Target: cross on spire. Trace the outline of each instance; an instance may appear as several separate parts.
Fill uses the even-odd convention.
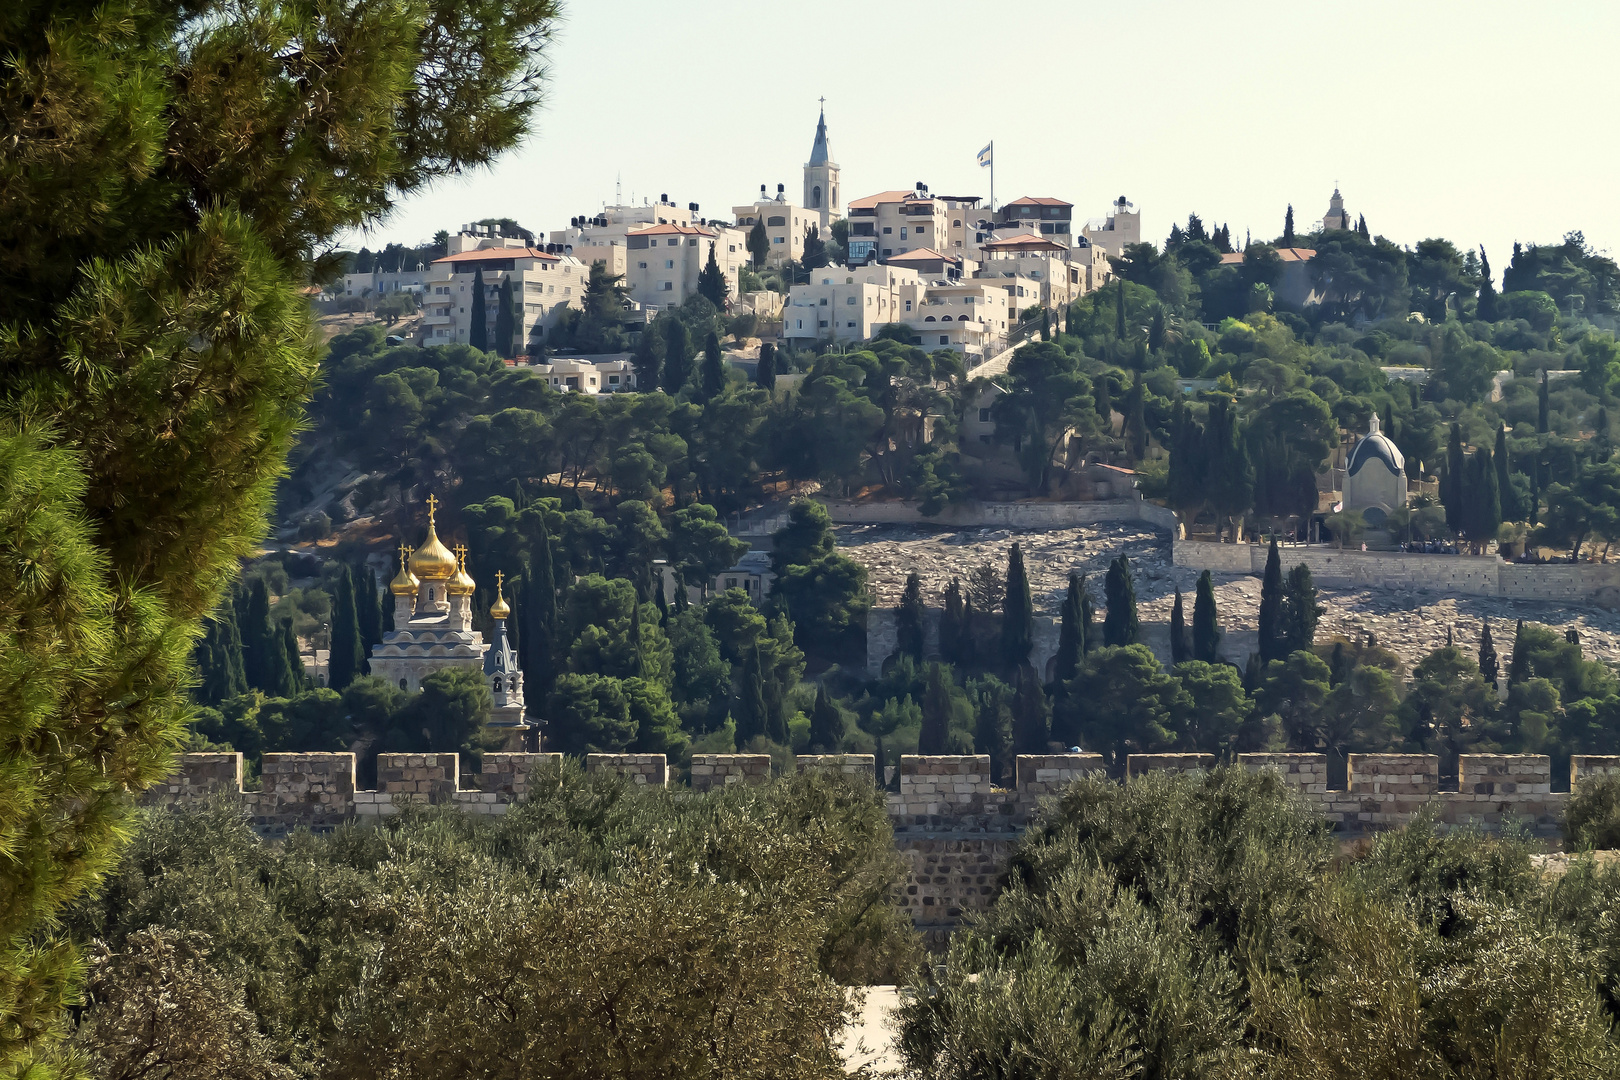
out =
[[[498,596],[501,595],[504,581],[504,572],[499,570],[497,572],[497,590]]]
[[[436,510],[439,502],[431,492],[426,501],[429,511],[430,525],[432,525]]]
[[[464,570],[466,556],[468,549],[464,544],[458,543],[453,549],[459,562]]]

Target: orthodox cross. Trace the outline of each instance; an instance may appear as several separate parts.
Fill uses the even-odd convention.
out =
[[[431,525],[439,502],[433,494],[429,494],[427,504],[429,509],[430,523]]]
[[[458,564],[465,570],[465,557],[468,550],[464,544],[459,543],[453,548],[458,560]]]

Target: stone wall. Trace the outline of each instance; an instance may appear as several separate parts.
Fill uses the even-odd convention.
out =
[[[1609,608],[1620,606],[1620,563],[1531,565],[1504,562],[1495,556],[1446,555],[1399,552],[1365,552],[1312,545],[1284,547],[1280,553],[1285,569],[1302,564],[1308,566],[1318,585],[1391,589],[1431,589],[1451,594],[1597,605]],[[1176,566],[1228,574],[1259,574],[1263,572],[1269,546],[1262,544],[1225,544],[1177,539],[1173,543],[1173,561]]]
[[[1030,529],[1060,529],[1106,521],[1140,520],[1161,528],[1174,530],[1176,520],[1173,512],[1138,498],[1085,502],[1038,502],[992,503],[973,501],[949,505],[938,515],[926,518],[915,503],[895,501],[862,502],[833,500],[825,504],[834,524],[893,524],[932,525],[945,528],[994,527]]]
[[[1008,855],[1040,805],[1074,780],[1104,770],[1097,754],[1019,755],[1012,790],[993,785],[988,756],[903,756],[887,804],[897,850],[909,868],[900,901],[923,930],[948,930],[964,913],[983,909],[992,899]],[[146,794],[146,803],[173,806],[221,793],[242,798],[258,829],[273,836],[297,827],[327,829],[347,820],[392,815],[407,803],[453,805],[474,813],[500,815],[559,773],[561,754],[487,754],[468,788],[462,788],[457,754],[379,754],[377,791],[354,790],[354,754],[265,754],[262,790],[243,791],[239,754],[183,754],[175,774]],[[1431,806],[1443,826],[1494,829],[1515,818],[1541,836],[1555,835],[1570,794],[1551,790],[1550,760],[1540,755],[1461,755],[1457,790],[1440,790],[1439,759],[1432,755],[1350,755],[1346,789],[1330,789],[1326,757],[1314,754],[1243,754],[1238,759],[1246,769],[1271,769],[1347,836],[1401,826]],[[699,791],[729,783],[762,784],[771,773],[767,755],[694,755],[691,786]],[[664,755],[595,754],[587,756],[586,770],[624,774],[639,786],[663,788],[669,781]],[[1124,771],[1129,778],[1157,770],[1189,771],[1209,768],[1209,755],[1131,755]],[[796,759],[799,771],[823,770],[870,778],[875,770],[872,755],[807,755]],[[1596,776],[1620,775],[1620,756],[1573,756],[1571,786]]]

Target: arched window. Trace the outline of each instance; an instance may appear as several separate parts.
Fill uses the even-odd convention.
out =
[[[814,208],[819,208],[821,204],[821,187],[818,185],[812,187],[812,197],[811,206]]]
[[[952,316],[947,315],[942,318],[942,322],[948,322],[952,321]]]
[[[516,692],[518,688],[518,678],[515,674],[509,677],[509,691]]]
[[[408,690],[408,686],[407,679],[401,677],[399,684],[401,690]]]
[[[925,318],[925,322],[935,322],[937,317],[932,316],[928,316]]]
[[[492,691],[496,693],[500,693],[502,688],[502,680],[498,674],[492,681]]]
[[[430,586],[427,591],[427,601],[430,603],[435,600],[435,596],[434,589]]]

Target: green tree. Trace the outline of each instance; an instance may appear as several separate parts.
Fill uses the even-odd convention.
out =
[[[691,378],[693,349],[686,325],[673,315],[661,315],[659,319],[662,323],[663,353],[662,389],[668,394],[674,396],[680,393]]]
[[[1238,735],[1252,712],[1252,702],[1244,690],[1239,672],[1232,665],[1191,660],[1174,665],[1171,673],[1186,696],[1178,699],[1171,716],[1177,747],[1187,751],[1209,753],[1224,757],[1234,752]]]
[[[719,395],[725,386],[725,369],[718,334],[711,329],[705,342],[701,376],[702,401],[711,400]]]
[[[710,243],[707,261],[704,268],[699,274],[697,285],[697,293],[709,301],[717,309],[721,311],[725,310],[730,289],[729,282],[717,263],[715,243]]]
[[[918,753],[924,755],[942,755],[950,752],[950,723],[953,701],[952,693],[953,685],[948,668],[936,662],[926,665],[925,686],[921,704],[922,720],[918,741]]]
[[[1493,281],[1489,262],[1484,247],[1480,246],[1480,280],[1476,310],[1476,314],[1479,319],[1488,322],[1494,322],[1498,317],[1498,296]]]
[[[663,339],[652,325],[643,328],[638,335],[631,361],[635,374],[637,391],[650,392],[659,389],[662,369],[662,355]]]
[[[1014,754],[1041,754],[1047,752],[1050,731],[1048,705],[1038,677],[1032,668],[1025,664],[1014,669],[1015,698],[1011,726],[1013,750]]]
[[[488,328],[486,310],[486,287],[481,266],[475,270],[472,292],[469,302],[468,344],[473,348],[482,351],[488,351]]]
[[[1219,654],[1220,631],[1211,575],[1207,569],[1201,572],[1196,585],[1192,641],[1193,647],[1192,655],[1194,660],[1212,664],[1218,662]]]
[[[766,231],[762,217],[754,222],[749,231],[746,243],[756,270],[763,267],[770,253],[770,239]]]
[[[545,713],[548,720],[547,741],[567,753],[579,755],[591,752],[623,752],[633,743],[637,733],[620,680],[606,675],[570,673],[558,676],[546,698]]]
[[[964,603],[963,592],[959,580],[953,577],[946,586],[939,628],[939,641],[940,653],[947,663],[960,667],[970,662],[973,650],[967,609]]]
[[[824,686],[818,685],[814,704],[810,718],[809,749],[812,753],[838,753],[842,747],[848,728],[843,713],[827,694]]]
[[[918,663],[922,663],[924,652],[924,621],[926,611],[922,596],[920,575],[912,571],[906,578],[900,602],[895,614],[896,624],[897,655],[912,657]]]
[[[715,576],[734,566],[748,549],[747,541],[734,540],[712,506],[705,503],[694,503],[671,514],[669,525],[669,550],[671,562],[679,569],[686,580],[700,585],[706,595]]]
[[[515,308],[516,301],[514,295],[512,278],[508,275],[503,275],[499,293],[498,306],[495,319],[495,337],[496,351],[503,357],[509,358],[515,354],[517,348],[515,340],[516,333]]]
[[[1501,520],[1515,522],[1524,520],[1524,510],[1519,504],[1518,497],[1511,481],[1511,464],[1507,442],[1505,425],[1499,425],[1493,459],[1496,475],[1496,488],[1499,504],[1499,512]]]
[[[1091,414],[1096,406],[1090,378],[1080,370],[1078,358],[1052,342],[1038,342],[1018,347],[1007,369],[1013,392],[998,397],[992,410],[997,425],[996,438],[1017,447],[1016,453],[1034,492],[1044,492],[1051,478],[1053,463],[1061,446],[1074,434],[1086,435],[1099,429]]]
[[[1274,714],[1280,717],[1290,750],[1315,751],[1321,747],[1324,707],[1331,688],[1331,674],[1326,663],[1309,651],[1300,651],[1272,661],[1265,666],[1256,704],[1262,714]]]
[[[1002,607],[1001,658],[1004,668],[1009,671],[1028,663],[1030,651],[1033,647],[1033,603],[1020,545],[1016,541],[1010,549],[1006,576],[1006,590]]]
[[[1549,384],[1546,368],[1541,368],[1540,373],[1540,378],[1538,386],[1537,427],[1538,434],[1546,434],[1549,430]]]
[[[298,690],[287,662],[285,645],[279,630],[271,623],[268,587],[263,577],[258,577],[250,584],[244,618],[241,624],[244,671],[249,685],[272,697],[289,697]]]
[[[835,551],[827,509],[811,499],[793,503],[787,524],[773,536],[772,567],[778,576],[772,594],[780,599],[794,623],[798,645],[808,650],[834,653],[851,647],[853,636],[859,633],[868,603],[865,567]]]
[[[1285,653],[1311,649],[1314,645],[1318,619],[1326,611],[1318,602],[1313,579],[1308,567],[1300,563],[1289,572],[1283,591],[1281,627]]]
[[[737,690],[736,702],[731,713],[736,723],[736,736],[739,747],[747,747],[756,739],[766,737],[768,720],[763,669],[759,648],[756,643],[745,655]]]
[[[1294,216],[1291,204],[1289,204],[1286,211],[1284,229],[1278,245],[1285,248],[1294,248],[1297,244],[1294,222]]]
[[[1054,666],[1054,683],[1060,688],[1075,676],[1086,649],[1083,598],[1085,590],[1084,575],[1072,572],[1069,577],[1068,590],[1061,610],[1059,639]]]
[[[774,392],[777,376],[777,355],[774,343],[765,342],[760,345],[759,357],[756,369],[756,383],[768,393]]]
[[[1174,600],[1170,621],[1170,646],[1173,665],[1178,665],[1190,659],[1191,651],[1186,628],[1182,594],[1178,586],[1175,591]]]
[[[1259,651],[1262,664],[1283,659],[1288,652],[1284,614],[1284,591],[1279,549],[1274,536],[1270,544],[1263,574],[1258,614]]]
[[[1103,629],[1103,644],[1113,648],[1135,645],[1139,640],[1139,629],[1133,576],[1126,556],[1120,555],[1111,562],[1104,583],[1106,607]]]
[[[352,681],[363,674],[365,661],[357,616],[352,574],[350,568],[344,564],[334,585],[333,610],[330,640],[328,685],[331,689],[341,691]]]
[[[828,259],[825,242],[820,236],[818,226],[812,224],[806,232],[801,260],[801,266],[806,272],[828,265]]]
[[[1500,669],[1499,660],[1493,641],[1488,621],[1483,621],[1479,648],[1478,661],[1480,673],[1489,685],[1495,687]]]
[[[363,653],[368,659],[373,647],[382,642],[385,594],[379,591],[375,575],[364,562],[357,562],[352,569],[356,602],[356,611]],[[369,673],[369,658],[364,669]]]
[[[1121,647],[1106,647],[1088,654],[1066,697],[1070,714],[1054,718],[1054,736],[1068,745],[1080,745],[1103,753],[1115,768],[1123,768],[1127,754],[1165,750],[1175,743],[1173,717],[1188,706],[1181,685],[1164,672],[1146,645],[1133,644]]]

